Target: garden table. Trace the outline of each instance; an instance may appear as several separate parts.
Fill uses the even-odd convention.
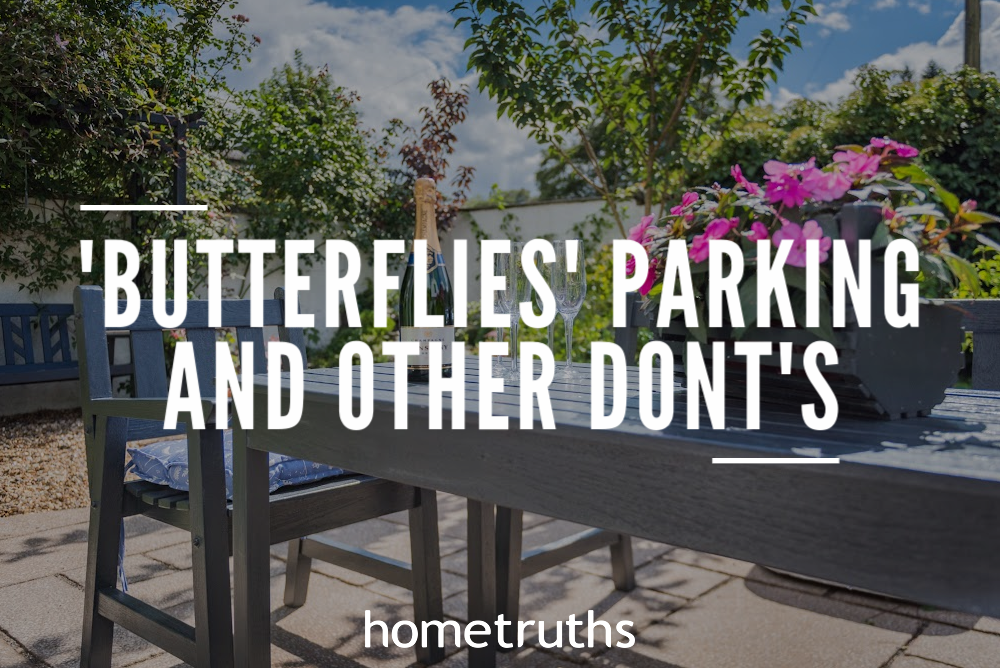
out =
[[[897,421],[843,419],[825,433],[807,430],[798,413],[763,411],[760,431],[745,430],[741,401],[728,406],[726,430],[686,430],[684,396],[678,396],[673,426],[660,432],[647,430],[632,407],[620,428],[604,431],[590,430],[590,372],[579,382],[553,384],[551,391],[557,429],[520,430],[518,389],[494,397],[494,413],[510,416],[509,430],[479,431],[477,360],[469,358],[466,373],[466,430],[451,430],[447,394],[443,430],[429,430],[427,385],[409,384],[408,430],[394,430],[393,365],[375,365],[374,418],[368,428],[354,432],[342,426],[338,413],[339,387],[337,369],[306,370],[303,418],[289,430],[266,430],[266,377],[255,377],[255,430],[236,433],[234,521],[236,653],[238,666],[269,666],[269,614],[266,449],[469,498],[469,618],[496,621],[495,506],[505,506],[725,556],[940,607],[1000,617],[1000,393],[954,389],[930,416]],[[840,464],[713,464],[713,458],[840,457]],[[494,666],[494,650],[471,650],[470,666]],[[638,370],[628,369],[630,389],[637,390]],[[353,392],[357,406],[359,371],[355,366]]]

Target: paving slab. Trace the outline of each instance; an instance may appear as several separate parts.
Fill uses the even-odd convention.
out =
[[[381,595],[386,596],[407,604],[412,604],[412,592],[408,589],[379,580],[375,578],[371,583],[367,584],[366,588]],[[466,592],[468,584],[466,578],[442,570],[442,593],[444,599]]]
[[[0,592],[3,602],[0,606],[0,630],[12,637],[32,654],[55,668],[78,666],[83,612],[83,591],[61,576],[50,576],[4,588]],[[124,666],[155,655],[159,650],[140,638],[116,626],[114,640],[116,666]]]
[[[396,622],[413,619],[411,606],[370,591],[324,577],[315,578],[311,584],[309,600],[299,609],[284,608],[281,602],[284,582],[281,577],[272,579],[272,644],[302,660],[300,665],[402,668],[415,662],[415,651],[394,646],[391,641],[389,647],[382,646],[382,631],[376,628],[372,634],[372,647],[365,647],[365,610],[370,611],[372,619],[385,622],[390,631]],[[407,638],[409,631],[403,631],[402,638]]]
[[[498,655],[497,668],[557,668],[562,666],[578,668],[580,664],[561,656],[532,648],[527,648],[521,651]],[[467,668],[469,664],[468,650],[462,650],[438,665],[442,668]]]
[[[527,551],[541,546],[579,533],[589,528],[582,525],[560,520],[552,520],[524,530],[522,535],[523,551]],[[464,549],[465,543],[463,538],[461,545],[463,549],[442,558],[442,569],[463,576],[467,575],[467,555]],[[610,555],[608,549],[601,549],[592,553],[597,560],[604,558],[606,566],[603,575],[610,576],[611,569],[610,562]]]
[[[42,665],[41,662],[31,657],[15,644],[13,640],[4,634],[0,632],[0,666],[7,668],[38,668]]]
[[[604,549],[595,551],[567,562],[568,567],[602,577],[610,575],[610,549]],[[633,561],[635,567],[639,568],[668,553],[675,548],[669,545],[632,537]]]
[[[1000,636],[974,631],[963,631],[956,628],[938,623],[932,623],[921,635],[909,645],[906,654],[966,668],[996,668],[1000,661]]]
[[[0,518],[0,540],[25,535],[30,535],[52,529],[81,524],[86,525],[89,520],[89,509],[84,508],[29,513]]]
[[[901,655],[891,662],[888,668],[952,668],[954,667],[939,662],[927,660],[922,658],[905,655]]]
[[[640,586],[687,599],[697,598],[728,580],[731,576],[663,559],[658,559],[636,570],[636,581]]]
[[[87,539],[87,530],[85,525],[76,524],[42,531],[34,534],[10,538],[0,541],[0,587],[25,582],[77,568],[86,563]]]
[[[817,595],[822,595],[831,591],[829,586],[802,578],[794,577],[776,572],[764,567],[752,563],[712,554],[696,552],[685,548],[677,548],[664,555],[665,559],[704,569],[774,585],[798,590]]]
[[[863,619],[871,613],[870,609],[851,610],[851,605],[762,584],[753,592],[742,581],[733,580],[647,628],[639,636],[634,648],[609,650],[600,665],[635,667],[652,666],[681,666],[685,668],[767,668],[801,666],[821,666],[825,668],[880,668],[911,638],[905,633],[876,627],[853,619]]]
[[[612,644],[624,638],[618,633],[617,622],[624,620],[632,621],[634,626],[624,630],[635,633],[662,619],[685,603],[685,599],[642,588],[627,593],[615,590],[610,579],[581,573],[562,565],[532,576],[523,581],[519,619],[523,621],[532,620],[544,622],[545,643],[551,644],[556,641],[558,632],[562,634],[561,641],[569,660],[582,661],[607,649],[608,632],[610,628]],[[567,624],[571,615],[584,622],[584,626],[578,628],[577,633],[586,637],[590,610],[594,613],[593,647],[571,649]],[[457,619],[467,620],[467,599],[464,595],[445,600],[445,613]],[[539,633],[537,625],[525,628],[524,639],[526,645],[539,645]],[[608,622],[607,628],[597,622]],[[561,631],[557,625],[563,623]]]
[[[127,555],[124,564],[126,576],[130,584],[136,583],[173,572],[177,570],[166,564],[141,554],[137,555]],[[86,567],[82,565],[76,568],[63,572],[63,575],[76,583],[81,587],[85,587]]]

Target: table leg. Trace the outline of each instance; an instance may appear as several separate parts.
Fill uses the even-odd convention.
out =
[[[468,503],[468,549],[469,621],[482,620],[494,630],[497,615],[496,602],[496,522],[494,505],[470,499]],[[469,668],[496,668],[496,639],[494,634],[485,648],[469,648]]]
[[[234,567],[234,646],[236,668],[270,668],[270,616],[269,537],[268,453],[249,448],[250,432],[236,428],[233,437],[233,545]]]

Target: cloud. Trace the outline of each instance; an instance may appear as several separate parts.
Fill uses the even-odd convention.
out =
[[[871,9],[876,11],[880,10],[884,10],[894,8],[898,6],[898,0],[876,0],[876,2],[872,5]]]
[[[830,10],[831,5],[823,4],[818,4],[814,6],[818,14],[809,21],[811,23],[822,27],[820,35],[825,37],[833,31],[845,31],[850,30],[851,26],[850,21],[846,14],[836,9]],[[846,6],[843,2],[837,2],[833,6],[842,8]]]
[[[533,176],[541,150],[508,120],[497,120],[495,103],[475,91],[475,76],[466,72],[463,33],[454,29],[454,17],[440,8],[402,6],[393,10],[333,6],[313,0],[240,0],[237,10],[250,18],[248,29],[262,38],[262,43],[254,52],[250,63],[229,78],[238,87],[249,89],[271,74],[272,69],[292,60],[296,49],[302,51],[305,61],[316,66],[327,64],[335,83],[359,92],[365,125],[378,128],[394,117],[412,125],[419,123],[419,109],[430,102],[426,84],[444,75],[454,83],[470,84],[470,108],[466,122],[457,129],[456,153],[448,160],[452,166],[471,165],[477,169],[473,192],[486,194],[493,182],[505,188],[534,187]]]
[[[916,72],[922,71],[931,60],[947,70],[955,69],[964,62],[964,12],[956,17],[946,32],[937,42],[919,42],[907,45],[892,53],[884,54],[874,59],[871,64],[881,69],[900,70],[907,67]],[[1000,0],[986,0],[982,5],[982,70],[995,72],[1000,71]],[[853,91],[853,81],[858,71],[857,67],[844,72],[841,78],[819,89],[807,90],[811,98],[824,101],[834,102]]]

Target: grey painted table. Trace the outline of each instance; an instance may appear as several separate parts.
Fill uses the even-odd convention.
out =
[[[954,389],[930,417],[891,422],[841,420],[830,432],[809,431],[796,413],[763,413],[761,431],[746,431],[740,406],[729,407],[726,431],[685,429],[685,400],[678,396],[673,427],[659,433],[646,430],[633,407],[620,427],[606,432],[590,430],[590,381],[552,386],[556,430],[520,430],[517,389],[494,398],[494,413],[510,416],[510,430],[479,431],[477,361],[468,359],[465,430],[451,430],[446,397],[444,430],[429,431],[427,386],[409,385],[408,431],[394,430],[392,365],[375,365],[374,419],[366,430],[350,431],[340,423],[338,370],[306,370],[304,415],[298,426],[288,430],[266,431],[265,378],[257,377],[254,432],[236,432],[234,538],[237,666],[269,666],[269,615],[266,459],[264,449],[341,466],[356,471],[469,498],[470,619],[496,620],[494,505],[502,505],[761,564],[937,606],[1000,617],[1000,393]],[[841,457],[839,465],[712,465],[712,457],[797,457]],[[472,651],[470,665],[494,666],[493,649]],[[637,370],[629,369],[630,386],[637,384]],[[358,397],[359,373],[355,369],[353,393]]]

